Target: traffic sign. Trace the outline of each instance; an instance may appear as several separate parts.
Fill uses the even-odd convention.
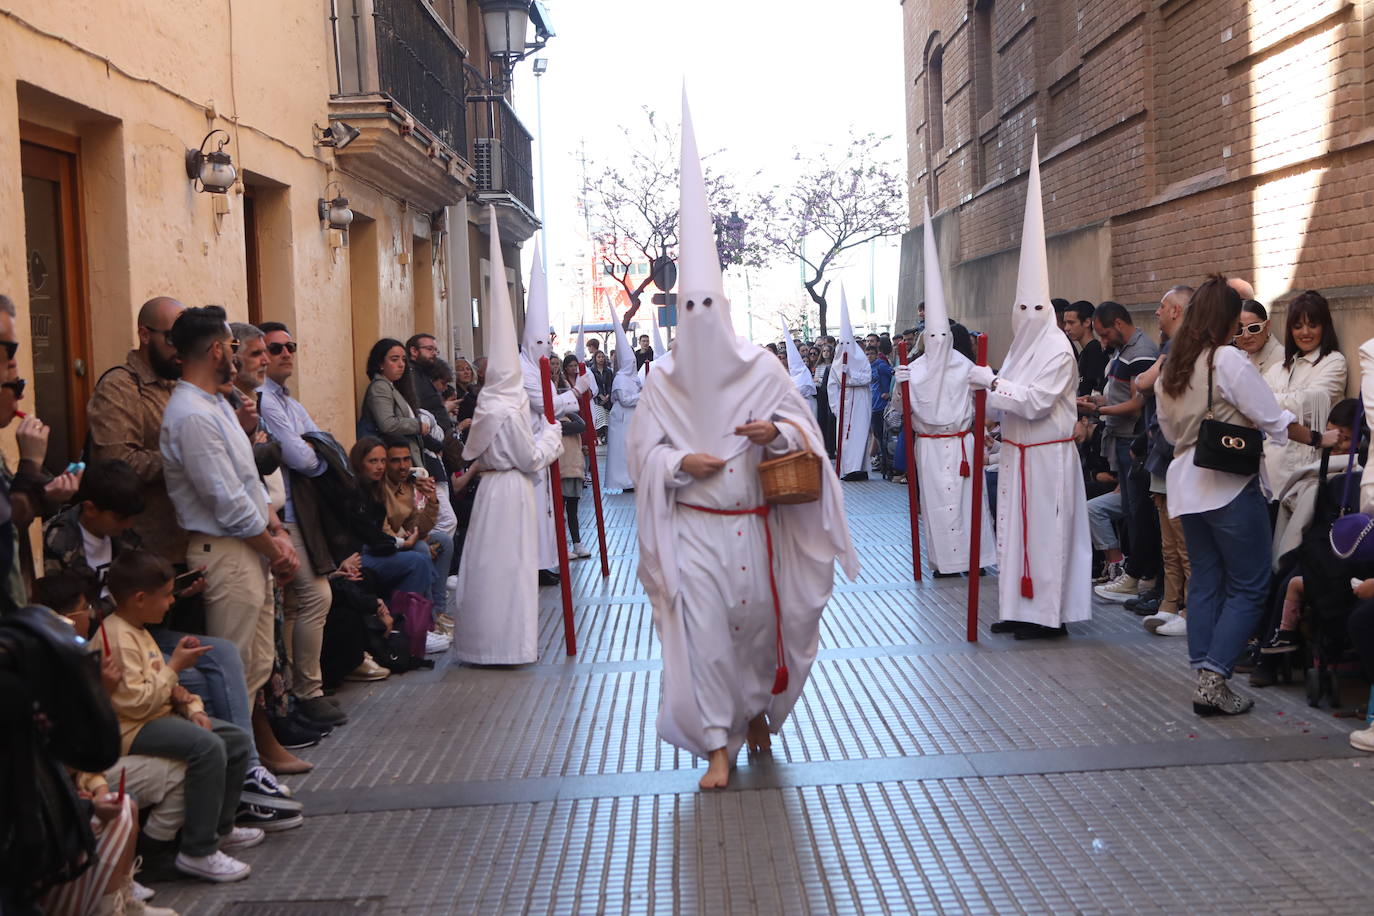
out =
[[[651,272],[653,284],[661,291],[666,292],[672,289],[677,279],[677,270],[674,260],[663,255],[653,261]]]

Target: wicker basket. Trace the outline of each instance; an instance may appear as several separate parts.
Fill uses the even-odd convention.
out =
[[[758,469],[765,502],[771,505],[788,505],[815,502],[820,498],[821,486],[821,457],[807,448],[761,462]],[[782,420],[790,424],[805,436],[805,431],[792,421]]]

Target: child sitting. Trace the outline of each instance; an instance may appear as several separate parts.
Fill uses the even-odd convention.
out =
[[[257,845],[265,838],[262,829],[234,827],[251,747],[249,734],[231,723],[206,716],[202,702],[178,683],[178,673],[194,665],[197,658],[210,650],[191,636],[182,636],[167,663],[146,625],[160,623],[173,602],[173,570],[165,560],[151,553],[135,550],[120,555],[111,565],[105,581],[116,612],[104,622],[104,636],[122,671],[111,698],[120,722],[124,753],[183,760],[186,765],[185,820],[175,867],[183,873],[217,883],[246,879],[252,868],[225,853]]]

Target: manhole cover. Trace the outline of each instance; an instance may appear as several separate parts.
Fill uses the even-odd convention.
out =
[[[240,901],[227,904],[220,912],[226,916],[346,916],[371,916],[378,913],[384,897],[334,899]]]

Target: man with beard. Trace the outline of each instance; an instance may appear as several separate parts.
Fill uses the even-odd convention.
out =
[[[414,389],[419,403],[415,406],[429,411],[444,431],[445,437],[452,432],[454,421],[445,408],[442,396],[433,386],[434,373],[440,356],[436,338],[432,334],[421,332],[411,337],[406,344],[409,369],[413,377]]]
[[[265,489],[259,477],[247,435],[219,389],[233,379],[232,355],[236,347],[222,307],[184,309],[167,334],[181,359],[182,373],[163,416],[160,441],[166,485],[180,526],[187,532],[185,563],[205,567],[206,624],[209,635],[228,639],[238,647],[250,696],[265,684],[271,673],[274,655],[274,602],[269,570],[284,584],[292,580],[299,561],[288,534],[268,507]]]
[[[131,466],[142,480],[145,511],[134,520],[133,528],[144,546],[175,565],[186,563],[186,533],[178,525],[164,479],[159,440],[163,416],[182,368],[167,333],[186,306],[170,297],[156,297],[144,303],[137,317],[139,348],[129,351],[125,364],[107,371],[98,381],[88,407],[92,462],[118,458]]]

